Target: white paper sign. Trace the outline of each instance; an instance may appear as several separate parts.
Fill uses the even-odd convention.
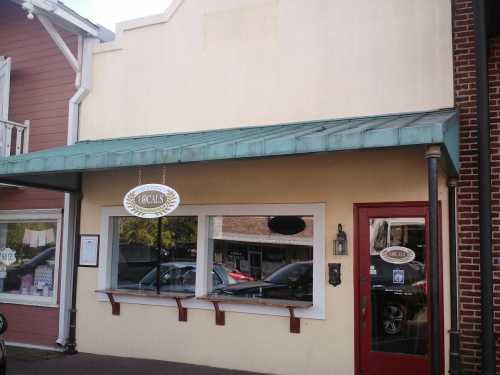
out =
[[[81,236],[79,266],[98,266],[98,236],[85,236]]]
[[[13,250],[9,248],[5,248],[0,251],[0,261],[3,265],[8,266],[15,263],[16,261],[16,251]]]

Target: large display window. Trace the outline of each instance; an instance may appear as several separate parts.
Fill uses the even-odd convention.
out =
[[[325,269],[324,204],[251,204],[245,205],[219,205],[181,206],[172,214],[161,219],[161,232],[162,242],[159,249],[156,235],[159,219],[143,219],[129,216],[122,207],[103,208],[98,288],[103,293],[98,295],[99,300],[108,301],[107,294],[114,293],[114,299],[118,302],[175,306],[175,301],[167,299],[174,293],[185,293],[191,296],[182,303],[187,307],[213,309],[213,299],[224,298],[224,309],[231,311],[288,316],[287,304],[300,304],[301,308],[297,312],[300,317],[324,319]],[[244,299],[248,301],[243,304],[235,299]]]
[[[0,300],[11,303],[19,303],[49,305],[55,305],[57,301],[58,271],[58,266],[61,216],[59,212],[53,211],[1,211],[0,216]]]
[[[216,216],[210,218],[210,244],[209,248],[213,254],[213,261],[215,265],[222,265],[237,282],[231,285],[211,285],[211,293],[226,296],[231,296],[243,298],[268,298],[286,300],[313,301],[313,245],[314,221],[312,216]]]

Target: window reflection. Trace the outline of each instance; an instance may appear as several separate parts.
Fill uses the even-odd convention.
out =
[[[428,352],[427,343],[427,286],[425,268],[425,220],[421,218],[379,218],[370,220],[370,263],[372,314],[372,349],[377,351],[424,355]]]
[[[115,222],[115,245],[113,257],[115,271],[114,284],[116,288],[152,291],[157,291],[157,271],[158,259],[157,238],[158,220],[144,219],[133,217],[116,217]],[[197,217],[164,217],[161,224],[162,242],[160,253],[160,292],[194,292],[196,275],[196,267]]]
[[[222,266],[236,282],[234,285],[213,288],[212,292],[239,297],[312,301],[313,289],[313,218],[309,216],[300,217],[290,216],[271,217],[267,216],[218,216],[211,218],[210,224],[211,246],[213,250],[214,264]]]
[[[0,292],[14,294],[48,297],[52,297],[54,293],[55,282],[54,278],[55,270],[55,263],[57,227],[56,222],[18,222],[16,223],[0,223]]]

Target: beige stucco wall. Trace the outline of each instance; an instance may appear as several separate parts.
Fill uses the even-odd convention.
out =
[[[177,322],[177,308],[122,304],[120,316],[112,316],[109,303],[96,301],[97,268],[80,268],[78,278],[78,297],[77,338],[79,351],[131,357],[141,357],[282,374],[321,374],[352,375],[354,371],[354,305],[353,272],[353,204],[366,202],[423,201],[427,200],[427,186],[425,160],[421,149],[409,150],[365,151],[241,161],[230,161],[167,166],[167,183],[178,191],[184,204],[251,203],[301,203],[326,202],[326,262],[342,262],[342,284],[335,288],[326,283],[326,320],[302,319],[302,334],[289,334],[288,318],[238,313],[226,313],[226,327],[215,326],[213,311],[190,309],[188,323]],[[81,232],[87,234],[100,233],[101,208],[105,206],[120,206],[124,193],[137,184],[138,174],[136,169],[119,171],[84,174]],[[446,180],[440,172],[439,195],[443,208],[444,309],[445,313],[444,332],[449,330],[448,236]],[[344,257],[332,256],[333,239],[339,222],[349,236],[349,255]],[[161,169],[143,170],[143,182],[161,182]]]
[[[450,0],[191,0],[174,0],[177,11],[170,17],[153,17],[146,21],[135,21],[120,26],[117,41],[99,46],[95,51],[93,59],[92,88],[82,105],[80,139],[92,139],[258,125],[427,110],[453,106],[453,87]]]

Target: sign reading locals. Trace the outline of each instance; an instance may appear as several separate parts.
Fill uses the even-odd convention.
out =
[[[126,210],[132,215],[143,218],[158,218],[169,214],[177,208],[180,202],[180,198],[177,192],[170,187],[158,184],[146,184],[135,187],[124,196],[123,204]]]
[[[382,259],[386,262],[394,264],[405,264],[410,262],[415,259],[415,252],[409,248],[398,246],[393,246],[383,249],[379,254]]]
[[[0,263],[6,266],[8,266],[15,263],[16,261],[16,251],[13,250],[9,248],[4,248],[4,249],[0,251]]]

